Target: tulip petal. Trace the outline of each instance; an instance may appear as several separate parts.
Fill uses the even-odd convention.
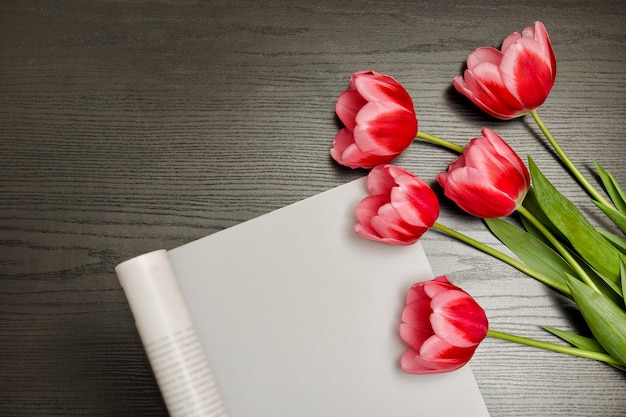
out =
[[[472,69],[478,65],[482,63],[489,63],[495,65],[496,67],[500,64],[502,57],[502,52],[492,47],[480,47],[473,51],[468,57],[466,63],[468,69]]]
[[[372,169],[368,175],[367,180],[367,188],[369,193],[373,195],[380,194],[390,195],[392,189],[396,186],[395,177],[408,171],[393,165],[380,165]]]
[[[469,347],[461,347],[452,345],[435,334],[425,341],[419,349],[419,353],[422,358],[435,359],[458,360],[469,360],[476,348],[476,344]]]
[[[465,95],[479,107],[484,111],[498,118],[506,120],[511,119],[518,116],[522,113],[523,107],[520,101],[514,96],[509,91],[504,84],[498,67],[490,63],[482,63],[471,69],[466,70],[463,77],[458,76],[453,80],[453,84],[458,91]]]
[[[353,83],[354,87],[364,99],[370,102],[393,102],[398,104],[412,112],[414,111],[413,102],[410,96],[404,87],[392,77],[378,73],[372,72],[373,74],[362,73],[356,75],[353,79]]]
[[[346,128],[342,128],[335,137],[330,153],[332,158],[340,164],[353,168],[372,168],[382,164],[390,163],[398,155],[390,155],[380,156],[362,152],[354,142],[353,134]]]
[[[342,128],[337,134],[334,139],[331,150],[331,156],[340,163],[343,159],[343,155],[349,146],[354,145],[354,139],[352,133],[346,128]]]
[[[407,293],[407,299],[406,301],[407,305],[417,302],[423,302],[424,299],[427,299],[429,304],[431,299],[441,292],[446,291],[452,288],[457,288],[444,276],[440,276],[428,281],[418,283],[412,286]]]
[[[556,76],[556,58],[546,29],[542,22],[536,21],[533,25],[524,29],[522,36],[534,39],[538,44],[541,50],[541,54],[549,62],[553,80]]]
[[[335,110],[337,115],[341,121],[348,130],[353,131],[356,125],[356,117],[359,111],[367,102],[356,90],[349,89],[341,93],[335,106]]]
[[[378,211],[381,206],[389,203],[389,197],[383,194],[376,194],[367,196],[362,199],[357,206],[355,212],[358,220],[364,222],[374,216],[377,215]]]
[[[391,190],[391,203],[402,219],[411,225],[423,227],[431,227],[437,219],[439,214],[439,203],[435,194],[429,186],[419,178],[404,175],[395,179],[399,186]]]
[[[506,37],[502,43],[501,48],[502,53],[503,53],[512,45],[519,40],[522,36],[519,32],[515,32]]]
[[[431,299],[440,293],[454,289],[458,288],[452,284],[445,276],[440,276],[436,278],[428,281],[423,284],[425,294]]]
[[[379,207],[378,214],[371,219],[371,226],[372,228],[378,236],[389,238],[397,241],[401,241],[406,245],[413,244],[426,232],[427,228],[425,227],[418,227],[412,226],[404,222],[393,207],[389,204]]]
[[[415,349],[408,349],[402,356],[400,362],[401,367],[404,372],[412,374],[433,374],[449,372],[459,369],[467,363],[471,357],[466,360],[452,359],[440,359],[422,358]]]
[[[388,196],[384,195],[371,195],[363,199],[357,206],[355,212],[359,222],[355,227],[356,233],[363,238],[395,245],[407,245],[415,243],[426,230],[406,230],[401,222],[395,223],[393,219],[393,215],[386,212],[391,207],[388,203]],[[391,217],[386,219],[384,216]]]
[[[430,316],[433,312],[430,303],[431,299],[427,297],[421,301],[407,304],[403,310],[401,318],[402,322],[410,326],[425,326],[431,329]],[[428,332],[432,334],[432,329]]]
[[[444,189],[444,194],[465,211],[477,217],[486,218],[502,217],[511,214],[516,208],[518,203],[507,194],[497,189],[491,184],[486,182],[483,174],[475,168],[469,167],[464,167],[444,175],[441,173],[437,175],[437,181],[441,184]]]
[[[480,172],[484,177],[483,181],[492,184],[500,191],[508,195],[512,200],[517,201],[519,196],[523,193],[521,200],[525,195],[526,191],[530,184],[530,174],[517,155],[514,151],[508,148],[504,154],[500,154],[484,137],[475,139],[466,147],[465,160],[466,166],[474,168]]]
[[[545,56],[540,44],[533,40],[525,38],[520,39],[509,48],[504,55],[500,67],[503,82],[506,87],[523,105],[525,109],[533,110],[542,105],[546,99],[554,83],[553,73],[550,62],[545,60]]]
[[[483,128],[481,131],[482,134],[493,148],[496,153],[508,161],[524,179],[527,186],[530,186],[530,174],[527,167],[514,150],[497,134],[492,130],[488,128]]]
[[[379,194],[377,195],[371,195],[364,198],[360,201],[355,210],[356,217],[359,222],[358,226],[361,230],[362,233],[366,233],[370,235],[377,235],[371,225],[371,219],[376,216],[377,216],[379,208],[383,205],[388,203],[389,199],[385,195]]]
[[[411,324],[401,323],[400,326],[399,333],[402,340],[410,346],[416,349],[419,349],[425,341],[434,335],[432,328],[428,320],[428,315],[426,315],[426,320],[422,323],[417,323]]]
[[[450,172],[459,168],[461,168],[466,165],[465,162],[465,155],[467,151],[468,145],[470,144],[466,145],[466,150],[465,148],[464,153],[455,158],[450,164],[448,170]]]
[[[444,341],[452,346],[464,348],[469,348],[478,344],[486,337],[488,326],[488,322],[485,312],[471,296],[463,291],[459,290],[451,290],[438,294],[430,303],[433,313],[430,318],[434,333]]]
[[[356,126],[354,130],[355,142],[361,151],[381,155],[389,155],[398,154],[408,147],[413,141],[417,133],[417,120],[414,114],[397,103],[385,102],[369,102],[361,109],[356,118]]]

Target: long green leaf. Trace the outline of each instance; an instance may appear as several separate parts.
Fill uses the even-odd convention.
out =
[[[626,265],[625,256],[621,256],[620,269],[621,280],[622,290],[622,294],[623,300],[625,304],[623,305],[626,305]]]
[[[574,300],[577,304],[586,322],[595,338],[609,354],[621,362],[626,365],[626,312],[606,297],[598,293],[577,279],[568,275],[568,284],[572,293]]]
[[[583,336],[570,332],[550,327],[544,327],[544,329],[560,338],[576,347],[580,348],[580,349],[598,352],[602,352],[606,353],[606,350],[602,346],[596,339]]]
[[[549,218],[545,214],[540,206],[535,193],[535,188],[531,186],[523,202],[523,206],[557,237],[561,240],[564,238],[560,231],[554,226]],[[522,216],[521,220],[526,230],[548,244],[548,242],[544,235],[540,232],[526,219]]]
[[[622,289],[619,281],[614,281],[604,276],[598,271],[596,270],[577,254],[572,251],[570,251],[572,255],[601,292],[610,299],[618,304],[622,304]]]
[[[573,333],[549,327],[544,327],[544,329],[557,336],[576,347],[583,350],[601,353],[607,354],[602,346],[593,338],[583,336]],[[626,371],[626,365],[622,366],[615,364],[610,365],[614,367],[623,371]]]
[[[624,254],[626,254],[626,238],[615,234],[606,230],[597,227],[598,232],[601,234],[616,248]]]
[[[492,219],[485,219],[486,224],[493,234],[500,240],[527,265],[545,275],[565,284],[566,282],[564,272],[575,274],[567,262],[556,252],[536,237],[520,228],[502,219],[496,218]]]
[[[594,200],[594,202],[598,208],[604,212],[622,232],[626,233],[626,216],[619,211],[614,208],[601,203]]]
[[[626,195],[615,178],[610,172],[606,170],[595,160],[593,160],[601,180],[606,191],[609,196],[614,204],[616,208],[621,214],[626,215]]]
[[[529,159],[530,172],[538,203],[545,214],[567,239],[573,248],[595,269],[601,274],[616,282],[619,280],[619,253],[587,220],[572,202],[559,193],[541,172],[530,157]]]

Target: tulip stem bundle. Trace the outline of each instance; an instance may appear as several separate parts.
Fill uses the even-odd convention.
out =
[[[568,169],[576,179],[592,198],[606,206],[613,207],[613,204],[601,195],[588,181],[571,160],[549,131],[535,109],[529,113],[533,118],[538,126]]]
[[[574,346],[566,346],[517,336],[490,330],[487,335],[529,346],[605,362],[624,371],[626,342],[626,315],[623,308],[624,291],[619,283],[626,278],[624,265],[621,273],[616,270],[615,260],[620,258],[617,250],[584,217],[572,203],[559,193],[529,157],[530,173],[519,157],[497,134],[485,128],[482,137],[473,139],[463,148],[452,146],[445,140],[425,134],[417,136],[462,154],[451,163],[447,172],[438,174],[437,180],[444,190],[444,194],[466,212],[484,220],[489,228],[521,261],[435,221],[433,228],[500,260],[573,299],[579,307],[594,336],[590,341],[579,335],[554,329],[546,329]],[[625,194],[610,174],[597,168],[611,198],[621,203],[614,206],[597,193],[569,160],[534,112],[533,114],[566,166],[587,189],[601,209],[624,231],[626,199]],[[522,217],[523,229],[502,219],[516,212]],[[523,205],[529,192],[533,195],[527,206]],[[488,176],[489,172],[497,172],[495,176]],[[616,298],[623,300],[614,304]]]
[[[511,257],[487,245],[437,222],[432,227],[460,241],[470,245],[510,265],[543,283],[571,297],[571,292],[568,286],[545,275],[544,275]],[[490,329],[487,332],[487,336],[528,346],[584,358],[600,361],[622,369],[623,365],[622,363],[605,352],[601,352],[582,348],[574,346],[568,346],[514,335]],[[544,228],[528,211],[522,208],[521,211],[525,217],[534,219],[535,225]],[[599,292],[591,280],[587,277],[590,286]],[[581,267],[581,272],[586,276]]]

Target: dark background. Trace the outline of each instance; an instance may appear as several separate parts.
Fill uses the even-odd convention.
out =
[[[541,19],[548,28],[558,60],[557,82],[540,114],[575,162],[588,173],[594,156],[626,185],[626,80],[626,1],[433,2],[415,1],[161,1],[99,0],[21,1],[3,0],[0,11],[0,416],[162,416],[167,415],[113,268],[118,262],[154,249],[169,249],[365,175],[365,171],[342,168],[329,159],[329,147],[338,128],[333,104],[355,70],[373,69],[392,75],[406,87],[414,99],[421,130],[464,144],[485,126],[495,129],[522,155],[531,154],[550,179],[597,223],[604,221],[560,165],[529,117],[504,123],[488,117],[451,89],[451,81],[472,49],[484,45],[497,46],[510,33]],[[492,416],[622,416],[626,411],[626,381],[623,374],[601,364],[489,339],[483,343],[470,363]],[[474,295],[485,308],[494,329],[550,340],[540,325],[570,328],[577,318],[569,303],[542,285],[480,253],[431,230],[422,240],[436,275],[444,274]],[[446,168],[454,154],[427,144],[417,142],[396,162],[434,184],[435,174]],[[465,216],[444,199],[441,222],[487,242],[495,243],[480,221]]]

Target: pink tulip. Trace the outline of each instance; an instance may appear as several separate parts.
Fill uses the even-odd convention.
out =
[[[401,366],[404,372],[415,374],[427,374],[448,372],[458,369],[468,363],[480,342],[487,336],[488,322],[485,312],[471,296],[461,289],[455,286],[443,275],[432,280],[418,283],[410,288],[407,295],[407,304],[402,313],[402,322],[400,326],[400,337],[411,347],[401,356]]]
[[[556,59],[545,26],[540,22],[535,22],[533,26],[525,28],[521,34],[516,32],[508,36],[503,42],[500,50],[490,47],[480,47],[469,55],[464,76],[456,76],[453,81],[454,87],[484,111],[497,118],[507,120],[526,114],[536,109],[544,103],[555,81],[556,73]]]
[[[482,137],[472,139],[465,148],[464,152],[451,163],[447,172],[442,172],[437,175],[437,180],[444,190],[444,194],[465,211],[475,216],[483,218],[491,218],[507,216],[516,210],[522,203],[530,186],[530,176],[527,168],[519,157],[499,135],[485,127],[482,131]]]
[[[350,87],[339,96],[336,106],[336,113],[344,125],[334,139],[331,155],[338,163],[353,168],[372,168],[378,165],[390,162],[401,154],[413,141],[417,133],[417,121],[411,97],[401,84],[391,77],[374,71],[358,71],[353,74],[350,81]]]
[[[370,171],[367,180],[367,185],[370,195],[362,200],[356,208],[356,215],[359,222],[355,227],[357,234],[363,238],[395,245],[409,245],[415,243],[435,222],[439,214],[439,204],[436,195],[426,183],[412,173],[393,165],[379,165]]]

